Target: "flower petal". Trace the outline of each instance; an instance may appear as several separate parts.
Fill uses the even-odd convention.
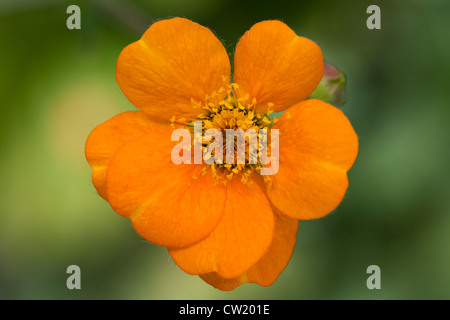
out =
[[[261,187],[255,182],[252,187],[242,184],[239,178],[235,177],[227,183],[227,197],[224,214],[216,229],[205,239],[189,247],[176,249],[169,248],[169,253],[180,268],[191,274],[203,274],[216,271],[221,277],[232,278],[242,274],[258,261],[270,245],[273,235],[274,218],[270,204]]]
[[[289,216],[299,219],[310,219],[322,217],[335,209],[342,200],[348,186],[347,171],[352,167],[358,152],[358,138],[349,121],[339,109],[319,100],[307,100],[293,106],[282,115],[279,120],[272,128],[279,129],[280,134],[279,157],[279,169],[278,173],[270,177],[272,183],[267,185],[267,193],[273,205]]]
[[[198,102],[205,102],[205,97],[229,83],[230,69],[230,64],[227,52],[222,44],[209,29],[189,20],[180,17],[156,22],[146,31],[140,40],[129,45],[121,52],[117,64],[116,77],[120,87],[131,103],[153,118],[161,119],[166,121],[173,116],[193,119],[199,114],[199,110],[194,109],[191,104],[191,98]],[[225,82],[222,76],[226,77]]]
[[[289,217],[274,209],[275,222],[273,239],[271,244],[260,260],[247,271],[235,278],[227,279],[220,277],[216,272],[200,275],[202,279],[211,285],[221,290],[232,290],[241,284],[246,282],[257,283],[263,286],[269,286],[274,282],[287,265],[293,252],[296,241],[296,237],[298,226],[298,220]]]
[[[131,219],[134,227],[139,234],[152,243],[163,246],[178,247],[188,246],[208,236],[219,222],[223,213],[226,194],[226,188],[222,185],[215,185],[211,173],[203,176],[199,173],[204,165],[188,164],[175,165],[171,159],[171,151],[173,147],[171,140],[171,127],[166,125],[159,125],[154,127],[151,134],[139,137],[124,144],[116,152],[112,158],[107,173],[107,191],[108,199],[112,207],[117,213]]]
[[[134,112],[125,112],[117,115],[96,127],[90,134],[86,142],[85,149],[85,155],[87,160],[93,171],[93,176],[92,181],[100,196],[107,199],[106,188],[106,172],[111,158],[115,151],[124,143],[132,139],[151,132],[152,122],[143,112],[136,111]]]
[[[240,40],[235,50],[234,63],[234,74],[233,81],[237,83],[241,90],[248,93],[251,102],[254,97],[257,101],[257,112],[265,113],[269,102],[274,104],[273,111],[278,112],[306,98],[312,93],[322,77],[324,69],[323,57],[320,48],[311,40],[298,36],[287,25],[280,21],[264,21],[254,25]]]

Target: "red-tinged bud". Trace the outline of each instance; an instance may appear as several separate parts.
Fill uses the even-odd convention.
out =
[[[320,82],[313,93],[311,94],[310,98],[318,99],[331,104],[335,106],[341,106],[345,101],[345,90],[346,78],[345,74],[332,65],[325,62],[324,74]]]

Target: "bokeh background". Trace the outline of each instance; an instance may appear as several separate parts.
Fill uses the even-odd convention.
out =
[[[450,4],[447,0],[335,1],[272,1],[203,0],[75,1],[1,0],[0,8],[0,299],[450,299],[450,132],[449,128],[450,110]],[[299,34],[314,40],[321,46],[325,58],[347,74],[347,101],[341,108],[351,121],[360,139],[359,157],[349,174],[350,186],[343,202],[333,213],[322,219],[303,222],[299,225],[298,241],[289,265],[273,285],[266,288],[253,284],[244,285],[231,292],[222,292],[181,271],[170,258],[165,249],[146,242],[134,231],[128,219],[118,216],[96,192],[91,182],[91,170],[84,157],[84,143],[91,129],[118,113],[134,109],[119,89],[115,79],[115,67],[118,55],[125,46],[137,40],[153,21],[181,15],[210,28],[221,38],[231,56],[240,36],[255,23],[267,19],[281,19]],[[368,30],[366,8],[373,3],[381,7],[381,30]],[[68,30],[66,9],[72,3],[81,7],[81,30]],[[73,264],[81,267],[81,290],[68,290],[66,268]],[[374,264],[381,267],[381,290],[368,290],[366,268]]]

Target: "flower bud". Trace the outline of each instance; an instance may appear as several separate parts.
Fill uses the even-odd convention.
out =
[[[313,93],[311,94],[310,98],[318,99],[331,104],[335,106],[341,106],[345,101],[345,90],[346,78],[345,74],[332,65],[325,62],[324,70],[324,74],[320,82]]]

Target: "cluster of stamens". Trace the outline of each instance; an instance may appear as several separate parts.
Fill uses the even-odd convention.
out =
[[[224,137],[222,150],[225,151],[229,145],[234,145],[234,162],[225,161],[225,152],[222,151],[223,159],[216,158],[215,149],[203,160],[208,160],[208,157],[214,157],[215,161],[209,166],[202,167],[201,175],[205,175],[210,171],[216,183],[221,183],[225,184],[234,177],[240,174],[242,183],[251,186],[253,182],[248,179],[253,172],[260,173],[263,164],[260,162],[260,153],[263,152],[267,153],[270,149],[270,140],[267,135],[263,135],[260,130],[265,129],[267,133],[270,128],[278,119],[268,117],[272,112],[273,103],[267,103],[267,112],[263,114],[256,113],[255,108],[257,101],[253,98],[251,102],[248,95],[239,98],[236,92],[238,84],[230,84],[226,88],[222,87],[218,91],[214,91],[211,96],[207,95],[203,103],[192,99],[191,103],[194,109],[199,109],[201,112],[195,121],[202,121],[202,133],[195,135],[193,121],[188,121],[182,118],[177,119],[173,116],[170,120],[175,129],[175,123],[180,124],[184,124],[191,132],[193,137],[192,142],[192,146],[196,141],[201,143],[203,152],[208,149],[209,145],[214,142],[214,138],[210,139],[205,139],[206,131],[210,129],[218,129],[226,138],[226,131],[229,129],[246,132],[250,129],[253,129],[256,135],[258,143],[258,148],[251,148],[249,145],[249,138],[245,136],[245,163],[238,163],[237,159],[238,151],[237,137],[235,136],[229,141]],[[219,101],[216,97],[223,96],[226,91],[225,99]],[[270,180],[269,176],[264,176],[264,179]],[[263,145],[261,141],[265,142]]]

